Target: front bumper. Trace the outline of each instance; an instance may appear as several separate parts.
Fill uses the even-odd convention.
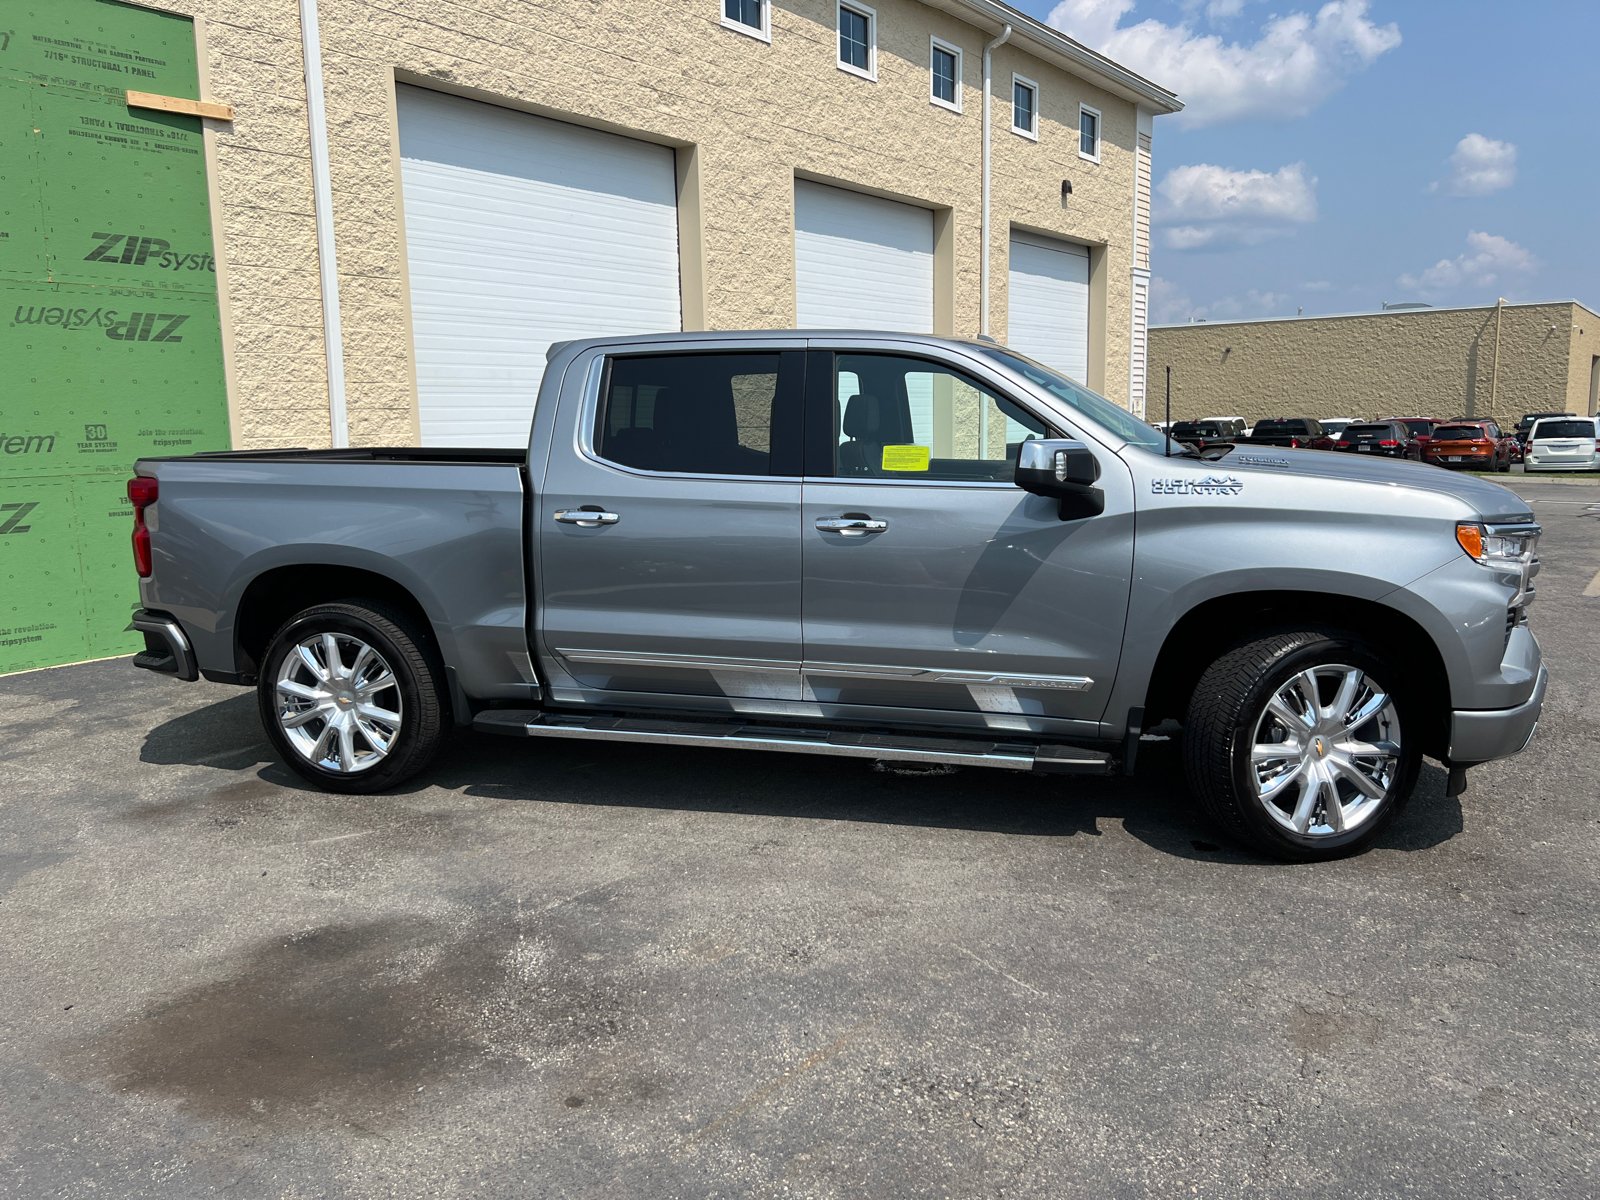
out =
[[[1532,696],[1522,704],[1508,709],[1486,710],[1456,710],[1452,713],[1448,757],[1451,766],[1470,766],[1515,755],[1527,746],[1537,728],[1548,681],[1548,669],[1541,664]]]

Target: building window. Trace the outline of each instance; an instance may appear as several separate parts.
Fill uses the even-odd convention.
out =
[[[863,5],[839,3],[838,8],[838,68],[876,81],[876,11]]]
[[[1100,111],[1080,104],[1080,157],[1098,163],[1100,160],[1100,131],[1101,115]]]
[[[931,102],[961,113],[961,83],[962,53],[960,49],[937,38],[932,38],[930,44]]]
[[[770,0],[722,0],[722,26],[770,42],[771,38],[770,23]]]
[[[1033,81],[1014,74],[1013,79],[1013,119],[1012,130],[1020,135],[1036,140],[1038,136],[1038,85]]]

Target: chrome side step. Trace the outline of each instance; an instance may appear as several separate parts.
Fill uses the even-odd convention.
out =
[[[584,716],[529,710],[502,709],[481,711],[472,722],[477,731],[510,736],[573,738],[583,740],[793,752],[900,762],[928,763],[1056,773],[1110,775],[1116,767],[1112,757],[1106,752],[1066,745],[984,741],[976,739],[856,732],[711,721],[658,719],[609,715]]]

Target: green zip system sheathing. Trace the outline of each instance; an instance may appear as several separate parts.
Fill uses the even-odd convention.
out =
[[[126,106],[126,90],[199,99],[195,33],[189,19],[104,0],[0,0],[0,673],[133,652],[143,643],[124,631],[138,595],[129,542],[133,517],[123,489],[137,457],[227,448],[227,408],[201,120]]]

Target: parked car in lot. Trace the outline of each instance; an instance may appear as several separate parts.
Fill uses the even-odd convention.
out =
[[[1249,434],[1249,423],[1241,417],[1235,416],[1214,416],[1202,418],[1203,421],[1214,422],[1228,430],[1231,437],[1243,436]]]
[[[1338,451],[1377,455],[1384,457],[1421,459],[1421,445],[1408,435],[1405,425],[1394,421],[1352,424],[1343,431],[1334,447]]]
[[[1600,468],[1600,425],[1595,417],[1560,417],[1538,419],[1529,430],[1524,470],[1528,473],[1552,471],[1588,471]]]
[[[1332,450],[1335,444],[1333,438],[1327,435],[1318,421],[1306,418],[1272,418],[1257,421],[1249,437],[1243,440],[1253,445],[1266,445],[1319,450]]]
[[[1441,423],[1436,419],[1428,417],[1407,417],[1381,416],[1376,419],[1380,422],[1395,422],[1403,427],[1409,439],[1416,443],[1417,451],[1416,457],[1420,457],[1421,449],[1431,438],[1433,430]]]
[[[1318,423],[1325,434],[1335,439],[1350,425],[1360,423],[1360,419],[1351,417],[1319,418]]]
[[[1315,860],[1354,852],[1378,837],[1413,790],[1423,753],[1445,761],[1453,796],[1470,766],[1520,752],[1537,723],[1548,678],[1527,621],[1540,530],[1525,502],[1495,483],[1358,458],[1243,445],[1209,462],[1056,372],[995,344],[889,332],[759,332],[615,336],[552,346],[524,449],[255,450],[140,460],[129,487],[146,648],[135,665],[172,676],[254,686],[267,735],[282,760],[318,787],[357,794],[389,790],[427,767],[451,723],[535,742],[541,738],[803,753],[1071,774],[1132,772],[1141,731],[1169,717],[1184,721],[1184,766],[1199,803],[1236,838],[1284,859]]]
[[[1577,414],[1570,412],[1542,412],[1538,413],[1526,413],[1522,415],[1511,434],[1526,445],[1531,429],[1535,422],[1549,418],[1574,418]]]
[[[1422,454],[1423,461],[1450,468],[1503,472],[1509,472],[1513,461],[1512,438],[1505,436],[1494,421],[1459,420],[1442,424],[1435,429]]]
[[[1230,424],[1210,420],[1196,421],[1175,422],[1172,427],[1171,435],[1174,440],[1203,449],[1211,445],[1231,443],[1239,437],[1239,431]]]

